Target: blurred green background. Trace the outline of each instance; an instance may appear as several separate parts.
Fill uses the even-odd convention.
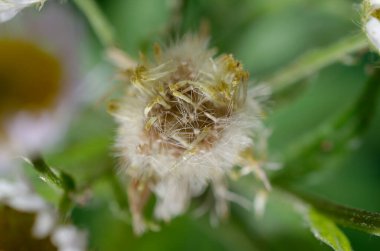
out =
[[[211,45],[217,47],[220,52],[232,53],[244,64],[254,82],[272,74],[302,54],[314,48],[327,46],[343,37],[361,32],[359,11],[357,4],[361,1],[339,0],[183,0],[183,6],[178,8],[175,0],[98,0],[99,5],[115,28],[120,47],[133,56],[137,56],[139,51],[149,51],[154,42],[167,43],[187,32],[197,30],[202,20],[209,21],[211,34]],[[75,224],[89,230],[90,250],[118,251],[123,250],[143,251],[154,250],[223,250],[227,251],[264,250],[330,250],[327,246],[316,240],[300,217],[294,213],[287,201],[275,194],[270,196],[268,207],[263,218],[258,219],[251,213],[233,204],[230,220],[212,228],[207,217],[195,218],[190,213],[162,226],[162,231],[155,233],[151,232],[139,238],[135,237],[123,214],[117,211],[111,178],[101,174],[116,167],[117,163],[112,156],[112,145],[115,126],[103,103],[99,105],[89,104],[73,123],[62,151],[49,155],[48,162],[71,173],[84,188],[89,181],[93,187],[86,192],[92,195],[87,203],[74,209],[73,216]],[[354,64],[348,65],[339,63],[326,68],[306,80],[308,85],[294,100],[279,104],[274,99],[269,103],[267,125],[273,131],[269,144],[270,160],[277,161],[286,147],[347,107],[360,93],[368,76],[366,70],[368,65],[379,63],[375,54],[368,54],[364,57],[353,58]],[[361,148],[322,173],[314,175],[296,185],[302,189],[349,206],[380,212],[380,109],[378,109],[374,122],[361,143]],[[380,249],[380,238],[344,228],[355,250],[375,251]],[[85,67],[90,69],[103,61],[101,46],[94,35],[88,42]],[[247,186],[247,194],[253,200],[254,190]],[[112,74],[104,84],[111,86]]]

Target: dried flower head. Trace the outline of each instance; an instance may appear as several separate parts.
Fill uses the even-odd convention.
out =
[[[123,72],[124,79],[132,85],[127,85],[125,96],[120,102],[111,104],[110,109],[119,124],[116,146],[118,156],[122,162],[121,167],[129,176],[129,197],[135,231],[140,234],[145,228],[142,212],[150,194],[154,193],[157,199],[154,213],[157,218],[167,221],[187,210],[191,198],[200,195],[210,183],[214,192],[217,214],[224,217],[227,213],[227,191],[225,179],[237,163],[243,166],[255,166],[254,161],[244,156],[253,146],[252,134],[261,125],[259,104],[252,98],[247,99],[247,90],[248,72],[244,70],[242,64],[231,55],[222,55],[214,57],[216,51],[207,49],[207,39],[197,36],[187,35],[182,40],[163,51],[157,44],[154,48],[155,62],[148,62],[143,56],[140,64]]]
[[[3,22],[10,20],[12,18],[19,12],[23,9],[31,5],[38,5],[39,7],[43,7],[42,6],[46,0],[0,0],[0,23]]]
[[[77,251],[86,250],[86,234],[76,228],[72,225],[58,225],[58,217],[56,213],[42,198],[35,194],[24,180],[8,181],[10,180],[0,180],[0,250],[29,250],[48,251],[55,250],[62,251],[75,250]]]

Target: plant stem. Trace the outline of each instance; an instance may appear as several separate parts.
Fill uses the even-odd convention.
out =
[[[352,208],[334,203],[330,201],[301,193],[297,191],[291,189],[285,188],[285,192],[290,194],[291,196],[295,196],[298,201],[314,208],[320,213],[328,217],[335,222],[341,225],[351,228],[363,231],[375,235],[380,236],[380,213],[373,212],[369,212],[364,210]],[[282,187],[280,190],[284,191]]]
[[[69,212],[70,213],[72,209],[74,204],[68,192],[64,191],[60,200],[58,208],[60,213],[62,222],[66,222],[66,221],[69,216]]]
[[[84,14],[87,18],[95,33],[101,42],[105,47],[111,47],[115,45],[115,41],[114,30],[94,0],[72,0]]]
[[[368,44],[367,39],[364,34],[357,34],[345,38],[325,48],[316,49],[306,53],[292,63],[270,77],[261,81],[269,84],[275,94],[288,88],[305,78],[315,73],[323,68],[343,59],[350,54],[367,48]]]

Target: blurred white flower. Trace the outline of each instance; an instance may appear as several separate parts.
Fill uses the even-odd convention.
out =
[[[63,134],[75,110],[77,103],[76,93],[79,76],[79,46],[81,39],[82,28],[81,23],[76,17],[68,6],[49,1],[40,14],[26,9],[23,15],[0,26],[0,153],[0,162],[2,157],[29,156],[51,148]]]
[[[162,52],[159,46],[155,45],[155,62],[149,62],[143,57],[141,64],[123,71],[125,79],[130,83],[122,100],[110,104],[110,110],[119,125],[116,146],[118,156],[122,162],[121,166],[129,178],[129,197],[135,232],[142,233],[146,227],[142,212],[151,192],[156,196],[157,200],[154,213],[157,218],[167,221],[176,216],[181,214],[188,208],[191,198],[198,196],[204,192],[208,185],[211,185],[214,197],[216,214],[220,217],[226,216],[228,212],[227,202],[230,193],[227,188],[226,177],[230,175],[234,166],[239,164],[243,167],[245,174],[255,172],[259,169],[259,162],[251,157],[251,151],[255,144],[252,138],[262,127],[260,105],[256,97],[259,89],[253,88],[247,99],[247,89],[248,73],[243,69],[242,64],[231,55],[222,55],[214,57],[216,51],[207,49],[207,40],[201,37],[189,35]]]
[[[375,49],[380,53],[380,0],[365,0],[363,4],[364,6],[364,13],[363,20],[364,30],[369,40]]]
[[[62,226],[58,228],[57,228],[54,233],[52,238],[53,244],[54,242],[57,247],[60,247],[59,251],[77,251],[86,250],[86,234],[83,232],[78,231],[74,226]]]
[[[70,251],[68,250],[76,251],[85,250],[86,246],[86,234],[71,225],[58,225],[58,215],[43,199],[33,192],[26,182],[20,179],[11,181],[0,179],[0,231],[1,237],[0,246],[0,250],[36,250],[43,251],[47,250]]]
[[[30,6],[31,5],[35,5],[42,6],[46,0],[0,0],[0,23],[3,22],[10,20],[12,18],[19,12],[23,9]]]

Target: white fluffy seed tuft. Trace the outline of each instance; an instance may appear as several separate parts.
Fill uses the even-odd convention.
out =
[[[187,35],[179,42],[164,50],[155,45],[155,62],[144,62],[131,69],[124,70],[124,76],[128,83],[124,98],[119,102],[111,104],[110,109],[119,126],[116,142],[117,156],[121,161],[121,167],[129,178],[129,197],[135,232],[142,233],[145,228],[142,212],[150,194],[154,194],[157,199],[154,212],[156,218],[167,221],[183,213],[188,208],[191,198],[201,195],[210,184],[215,198],[216,211],[219,216],[225,216],[227,212],[226,202],[228,195],[225,180],[236,164],[246,164],[241,154],[254,146],[252,135],[262,126],[260,103],[252,96],[247,100],[247,89],[248,73],[243,69],[242,64],[231,55],[222,55],[214,57],[216,51],[207,49],[207,40],[197,36]]]

